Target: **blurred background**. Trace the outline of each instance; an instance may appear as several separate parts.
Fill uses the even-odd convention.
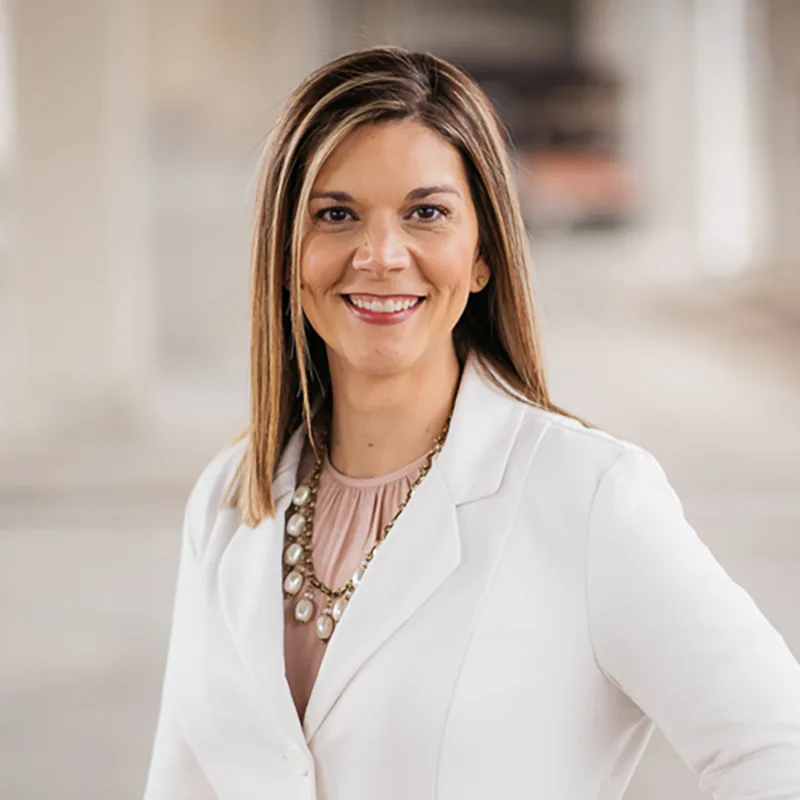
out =
[[[554,400],[597,425],[650,448],[664,464],[699,534],[800,654],[800,209],[800,2],[794,0],[144,0],[2,0],[0,8],[0,793],[3,800],[132,800],[142,793],[159,701],[183,505],[199,469],[246,423],[249,231],[256,159],[282,100],[306,72],[337,54],[370,44],[395,43],[432,51],[465,67],[483,84],[511,129],[536,271],[535,279]],[[699,796],[693,776],[657,734],[627,795],[630,800],[690,800]]]

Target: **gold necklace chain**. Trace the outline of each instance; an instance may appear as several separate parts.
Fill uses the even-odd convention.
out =
[[[450,421],[449,416],[442,430],[434,441],[416,478],[390,521],[384,525],[374,545],[364,557],[353,576],[342,587],[332,588],[319,579],[314,570],[312,544],[313,524],[318,488],[324,461],[325,445],[321,447],[308,482],[297,487],[292,500],[293,513],[286,524],[286,546],[284,552],[284,563],[286,570],[283,586],[285,599],[293,598],[304,591],[294,608],[294,618],[302,624],[309,623],[315,612],[313,588],[325,597],[325,606],[316,618],[316,633],[322,641],[327,642],[345,610],[348,601],[360,583],[377,550],[383,542],[410,501],[414,492],[428,474],[436,457],[442,448],[449,429]]]

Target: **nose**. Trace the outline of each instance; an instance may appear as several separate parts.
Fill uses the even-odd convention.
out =
[[[365,227],[364,238],[356,250],[353,257],[353,266],[357,269],[371,272],[379,277],[391,272],[408,268],[411,262],[411,257],[402,236],[402,232],[397,230],[395,225],[389,220],[376,221]]]

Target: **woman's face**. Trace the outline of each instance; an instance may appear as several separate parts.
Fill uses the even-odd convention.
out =
[[[332,370],[354,370],[379,376],[406,371],[426,360],[435,367],[436,359],[453,359],[452,332],[466,305],[470,292],[479,291],[490,277],[487,267],[478,257],[478,222],[461,157],[457,150],[435,132],[413,121],[360,127],[341,142],[326,161],[312,187],[301,255],[302,307],[311,325],[325,342]]]

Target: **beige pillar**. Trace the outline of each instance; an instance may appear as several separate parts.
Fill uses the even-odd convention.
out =
[[[641,221],[648,231],[647,260],[666,280],[691,276],[700,270],[728,274],[741,271],[757,260],[764,247],[766,217],[762,131],[759,126],[759,4],[743,0],[651,0],[645,4],[631,0],[587,0],[582,5],[582,51],[592,61],[618,70],[623,82],[624,151],[630,161],[637,182]]]
[[[248,313],[249,251],[257,163],[261,148],[282,104],[299,82],[332,54],[332,33],[339,14],[327,0],[232,2],[228,0],[171,0],[167,3],[153,3],[152,34],[151,93],[158,121],[171,120],[178,136],[157,126],[153,131],[159,142],[153,165],[156,286],[159,378],[155,395],[153,425],[168,433],[184,432],[218,444],[241,427],[248,411],[249,325]]]
[[[764,260],[782,272],[791,273],[793,286],[800,284],[800,227],[798,223],[798,210],[800,206],[800,46],[800,5],[794,0],[773,0],[765,5],[764,38],[766,53],[764,74],[765,98],[762,113],[767,129],[765,140],[768,157],[768,205],[771,221],[769,247]]]
[[[22,440],[68,428],[89,429],[101,422],[130,420],[146,400],[152,372],[152,305],[146,211],[145,40],[144,1],[132,0],[16,0],[10,4],[15,108],[15,242],[9,280],[13,317],[7,329],[12,337],[9,378],[2,417],[6,434]]]
[[[630,28],[635,55],[624,79],[630,95],[631,133],[629,154],[638,180],[638,191],[642,222],[649,230],[648,256],[665,280],[690,271],[693,254],[692,233],[694,209],[692,185],[693,180],[691,67],[692,41],[692,3],[688,0],[653,0],[647,3],[629,2],[629,9],[635,21]]]
[[[758,31],[760,4],[742,0],[694,0],[694,46],[693,50],[695,230],[698,263],[702,269],[710,273],[733,274],[743,271],[758,261],[764,244],[765,211],[763,150],[757,104],[759,81],[758,68],[761,39]]]

